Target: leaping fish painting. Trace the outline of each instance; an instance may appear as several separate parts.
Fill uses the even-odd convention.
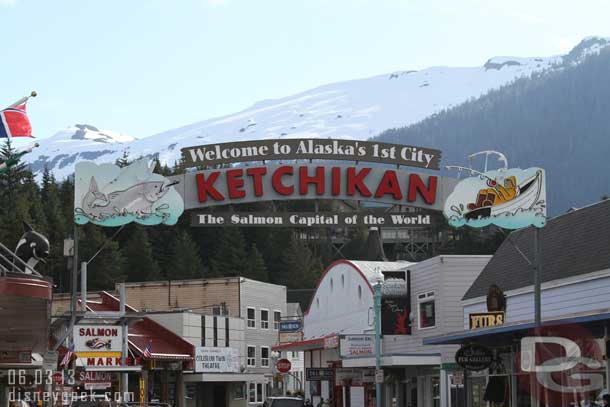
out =
[[[546,196],[545,173],[543,169],[535,167],[526,169],[508,168],[506,157],[502,154],[494,151],[484,151],[470,156],[471,163],[470,167],[448,166],[447,169],[453,169],[466,173],[468,177],[460,181],[446,200],[443,212],[450,225],[456,227],[465,225],[473,227],[482,227],[492,224],[502,228],[511,229],[518,229],[529,226],[542,227],[546,224]],[[485,155],[485,166],[482,172],[473,169],[472,159],[481,155]],[[487,169],[489,156],[497,156],[503,167],[491,170]]]
[[[92,162],[83,161],[76,164],[75,173],[75,222],[79,224],[92,223],[103,226],[118,226],[132,222],[148,225],[163,224],[174,225],[184,210],[184,205],[181,195],[173,188],[179,183],[170,181],[161,175],[153,172],[154,163],[146,159],[140,159],[125,167],[121,168],[113,164],[104,164],[98,165]]]

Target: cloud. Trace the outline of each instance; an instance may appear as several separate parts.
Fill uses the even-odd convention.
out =
[[[17,2],[17,0],[0,0],[0,6],[7,6],[12,7],[16,6]]]

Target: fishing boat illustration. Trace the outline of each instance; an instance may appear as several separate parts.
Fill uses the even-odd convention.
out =
[[[450,223],[455,226],[476,222],[479,227],[490,223],[509,228],[517,228],[532,224],[541,226],[545,223],[546,207],[545,179],[544,170],[539,168],[519,169],[509,169],[506,157],[501,153],[489,150],[476,153],[469,156],[469,167],[457,166],[447,166],[446,169],[453,169],[467,173],[469,177],[460,181],[446,203],[444,212]],[[485,160],[483,172],[474,169],[473,162],[475,158],[483,155]],[[490,156],[495,156],[499,162],[503,164],[500,168],[489,170],[488,165]]]
[[[85,345],[91,349],[103,349],[101,348],[111,349],[112,340],[108,339],[104,340],[100,338],[95,338],[85,342]]]

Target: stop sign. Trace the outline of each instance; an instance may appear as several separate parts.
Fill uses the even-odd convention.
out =
[[[281,373],[286,373],[290,371],[291,367],[291,363],[289,360],[285,359],[281,359],[276,362],[276,366],[277,370]]]

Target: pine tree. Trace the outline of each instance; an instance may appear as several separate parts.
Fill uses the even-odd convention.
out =
[[[309,248],[297,237],[294,234],[287,249],[283,254],[282,259],[282,266],[284,270],[280,283],[294,289],[305,288],[313,288],[321,273],[322,269],[322,265],[319,258],[315,257]]]
[[[184,230],[180,230],[175,234],[175,238],[170,247],[170,257],[165,267],[166,278],[170,280],[199,278],[204,276],[205,271],[198,253],[198,249],[189,234]]]
[[[257,248],[256,243],[252,243],[248,256],[246,264],[247,268],[243,276],[251,279],[265,282],[269,282],[269,274],[266,267],[264,259],[262,255]]]
[[[245,240],[239,228],[231,227],[223,228],[220,244],[211,262],[214,276],[230,276],[245,275],[247,272],[246,256],[247,257]]]
[[[143,226],[135,224],[130,226],[129,231],[129,236],[121,250],[121,254],[124,260],[124,267],[126,274],[127,281],[153,281],[161,279],[161,274],[159,265],[154,259],[152,251],[152,246],[149,240],[147,232]]]
[[[108,237],[103,233],[100,226],[89,223],[79,229],[79,258],[83,261],[89,261],[96,252],[105,244],[103,250],[87,265],[87,282],[88,290],[105,290],[114,289],[115,283],[125,281],[125,274],[123,271],[123,260],[116,241],[108,241]]]

